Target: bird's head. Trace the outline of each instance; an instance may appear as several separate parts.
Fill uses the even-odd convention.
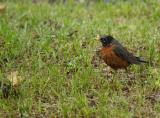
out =
[[[103,45],[104,47],[110,45],[114,39],[112,36],[108,35],[103,35],[105,36],[97,36],[97,39],[102,43],[102,47]]]

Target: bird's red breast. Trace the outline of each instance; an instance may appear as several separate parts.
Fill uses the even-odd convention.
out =
[[[108,65],[112,68],[116,70],[119,69],[126,69],[129,65],[129,63],[125,60],[115,54],[114,49],[116,46],[117,45],[108,45],[110,46],[103,47],[100,52],[100,55],[101,57],[107,65]]]

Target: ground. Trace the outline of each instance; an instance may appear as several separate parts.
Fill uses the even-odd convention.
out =
[[[131,118],[160,117],[160,37],[160,25],[159,21],[160,15],[160,5],[159,0],[129,1],[106,2],[88,3],[63,3],[49,4],[46,2],[35,3],[22,1],[12,1],[4,2],[6,9],[0,13],[0,79],[4,84],[9,73],[16,71],[23,80],[18,87],[18,94],[10,94],[8,98],[4,98],[0,91],[0,116],[3,117],[75,117],[95,118],[99,117],[106,118]],[[99,34],[110,34],[119,40],[125,47],[136,55],[141,56],[152,63],[152,65],[142,65],[138,66],[134,65],[128,68],[128,71],[114,71],[111,69],[100,60],[95,51],[101,44],[94,38]]]

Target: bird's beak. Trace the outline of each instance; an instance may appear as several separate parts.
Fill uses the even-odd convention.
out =
[[[99,42],[100,38],[100,35],[97,35],[96,37],[96,41],[97,39]]]

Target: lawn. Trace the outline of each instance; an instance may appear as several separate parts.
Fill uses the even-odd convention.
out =
[[[71,1],[65,4],[59,3],[48,4],[47,2],[43,2],[33,3],[27,0],[9,0],[3,3],[6,7],[5,11],[0,12],[0,77],[2,89],[4,83],[8,84],[7,76],[16,71],[22,80],[16,88],[18,90],[17,94],[13,94],[13,86],[11,90],[8,98],[4,98],[2,92],[0,92],[0,117],[11,117],[15,118],[22,117],[44,117],[48,118],[61,117],[72,118],[76,117],[91,118],[149,118],[160,117],[160,21],[160,4],[159,0],[124,0],[120,0],[116,2],[106,2],[74,3]],[[99,58],[95,51],[101,44],[94,38],[99,34],[110,34],[119,40],[125,47],[136,55],[141,56],[154,64],[148,65],[143,64],[139,66],[135,65],[131,66],[128,71],[115,71],[110,68],[102,61]]]

